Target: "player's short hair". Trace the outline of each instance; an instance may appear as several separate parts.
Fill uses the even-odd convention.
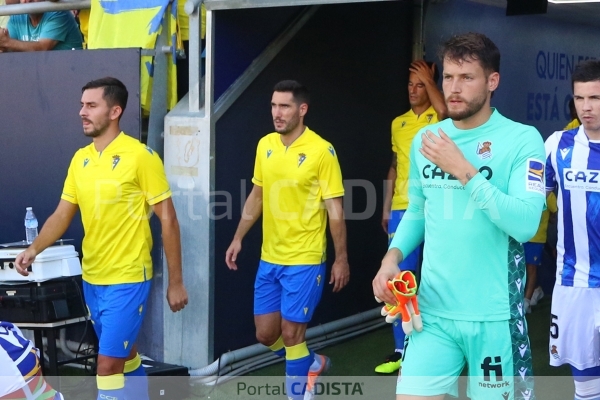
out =
[[[576,65],[573,71],[572,76],[572,85],[574,89],[574,82],[585,82],[600,81],[600,60],[588,60],[580,62]]]
[[[279,82],[274,86],[273,91],[276,92],[288,92],[292,93],[295,102],[299,105],[304,103],[305,104],[310,105],[310,95],[308,90],[305,86],[298,82],[294,80],[284,80]]]
[[[442,61],[446,59],[459,63],[463,61],[477,60],[488,76],[494,72],[499,72],[500,64],[500,51],[491,39],[480,33],[470,32],[465,34],[456,35],[443,43],[439,50],[438,55]]]
[[[103,98],[110,107],[117,105],[122,108],[122,115],[126,107],[128,96],[128,92],[126,86],[119,80],[113,77],[106,77],[94,80],[89,82],[82,87],[82,92],[89,89],[103,88]]]

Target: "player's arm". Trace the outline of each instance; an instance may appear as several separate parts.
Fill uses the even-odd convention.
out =
[[[334,243],[335,255],[335,260],[333,265],[329,284],[334,284],[333,292],[338,292],[349,282],[350,274],[347,253],[347,238],[342,201],[342,197],[325,199],[325,204],[327,209],[330,232]]]
[[[238,255],[242,248],[241,243],[246,234],[262,214],[263,200],[263,187],[255,184],[244,205],[241,218],[231,243],[226,253],[226,257],[225,261],[229,269],[233,270],[237,270],[236,260]]]
[[[152,209],[161,222],[161,229],[164,252],[167,261],[168,275],[167,299],[171,310],[175,312],[179,311],[187,305],[188,301],[188,297],[187,292],[183,283],[180,233],[180,229],[174,206],[171,197],[152,205]]]
[[[556,173],[552,160],[554,156],[553,153],[558,146],[560,132],[554,132],[545,142],[545,152],[546,156],[544,173],[545,175],[545,188],[547,198],[552,193],[557,186]]]
[[[28,276],[27,268],[34,262],[36,256],[59,239],[60,239],[69,226],[78,209],[77,205],[62,199],[61,199],[55,211],[45,222],[38,236],[28,248],[17,256],[15,263],[17,271],[22,275]]]
[[[391,209],[397,174],[397,153],[394,152],[391,165],[388,172],[385,184],[385,195],[384,200],[383,211],[382,226],[385,232],[388,233],[388,225],[390,217]]]
[[[444,97],[433,78],[435,70],[435,63],[430,68],[424,60],[417,60],[412,63],[409,69],[410,71],[415,73],[425,86],[429,99],[437,115],[438,121],[441,121],[447,117],[447,106]]]
[[[10,52],[24,52],[41,51],[45,51],[52,50],[58,43],[57,41],[49,39],[41,39],[35,43],[34,41],[28,42],[18,40],[16,39],[8,38],[4,40],[0,40],[0,47],[3,51]]]
[[[398,227],[390,244],[388,251],[382,260],[380,268],[372,283],[374,295],[381,300],[394,305],[395,300],[391,293],[387,287],[387,281],[391,279],[400,271],[398,265],[403,259],[405,254],[409,254],[424,241],[425,224],[424,213],[425,199],[422,189],[415,157],[416,155],[416,144],[419,141],[414,141],[411,146],[408,195],[409,199],[409,205]]]

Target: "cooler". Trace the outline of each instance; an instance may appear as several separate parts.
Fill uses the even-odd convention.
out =
[[[78,255],[73,245],[56,245],[47,248],[36,257],[35,262],[29,267],[29,276],[23,276],[18,273],[15,268],[14,261],[18,254],[25,250],[23,247],[12,247],[0,248],[0,281],[43,281],[59,277],[81,275],[81,266]]]

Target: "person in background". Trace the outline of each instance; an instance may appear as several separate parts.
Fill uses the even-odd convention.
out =
[[[55,390],[47,383],[42,374],[39,348],[35,348],[32,342],[24,336],[18,327],[8,321],[0,321],[0,399],[43,400],[64,400],[63,395]]]
[[[55,12],[51,12],[11,15],[6,29],[0,29],[0,50],[3,52],[17,52],[38,51],[82,49],[82,40],[80,32],[74,17],[70,11],[59,11]],[[21,0],[21,4],[45,1],[43,0]]]
[[[569,106],[571,121],[567,124],[563,130],[570,130],[578,127],[582,124],[577,115],[573,97],[569,102]]]
[[[136,341],[146,312],[153,274],[151,251],[153,245],[150,218],[154,212],[160,221],[163,247],[168,269],[167,301],[172,312],[178,312],[186,306],[188,299],[182,276],[180,231],[170,189],[161,159],[156,152],[120,130],[119,122],[127,103],[128,91],[122,82],[111,76],[87,82],[82,89],[80,116],[84,135],[92,139],[92,143],[76,152],[69,167],[58,206],[43,226],[39,235],[28,248],[17,256],[15,265],[18,272],[27,277],[27,270],[37,255],[61,237],[69,226],[76,213],[80,212],[84,230],[82,272],[84,297],[99,343],[97,366],[98,400],[148,399],[147,378],[137,350]]]
[[[557,212],[557,202],[555,194],[551,193],[547,199],[547,209],[543,211],[539,227],[535,236],[527,242],[523,244],[524,248],[526,264],[527,276],[526,287],[524,297],[525,307],[526,313],[531,313],[532,309],[544,295],[542,287],[537,285],[537,269],[542,265],[542,255],[547,239],[548,226],[551,216]]]
[[[320,300],[326,280],[326,229],[328,222],[335,249],[335,260],[332,266],[329,282],[335,292],[342,290],[349,281],[350,275],[347,257],[346,228],[342,203],[344,188],[337,154],[333,146],[303,124],[309,107],[310,96],[306,87],[296,81],[286,80],[275,84],[271,101],[271,110],[275,131],[263,137],[258,144],[252,181],[254,186],[244,205],[242,217],[224,259],[229,270],[237,270],[236,259],[242,248],[242,239],[262,214],[263,234],[261,257],[254,285],[254,314],[257,340],[280,357],[285,357],[287,394],[289,400],[314,399],[317,379],[330,368],[330,359],[308,349],[305,336],[307,327]]]
[[[579,129],[553,132],[546,141],[546,189],[548,193],[558,190],[558,210],[557,271],[552,297],[549,354],[550,365],[557,367],[567,363],[571,368],[575,387],[574,400],[600,400],[600,239],[598,232],[600,224],[600,214],[598,208],[600,204],[600,97],[600,60],[587,60],[576,65],[571,76],[574,102],[581,125]]]
[[[422,128],[428,125],[442,120],[446,117],[447,109],[443,95],[437,87],[437,83],[439,75],[435,65],[418,59],[412,63],[409,69],[408,92],[409,102],[411,109],[393,120],[391,126],[391,138],[393,155],[386,182],[386,191],[382,221],[382,226],[388,237],[388,246],[391,241],[408,205],[408,179],[410,146],[415,135]],[[376,373],[393,373],[399,370],[404,349],[405,334],[401,326],[400,320],[396,320],[392,325],[395,347],[394,352],[386,357],[385,361],[374,369]],[[420,246],[403,260],[399,268],[403,270],[417,271],[421,250]]]

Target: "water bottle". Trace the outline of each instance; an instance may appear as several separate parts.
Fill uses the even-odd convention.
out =
[[[26,214],[24,223],[26,230],[26,240],[28,244],[31,244],[38,235],[38,222],[36,217],[32,210],[32,207],[26,207]]]

